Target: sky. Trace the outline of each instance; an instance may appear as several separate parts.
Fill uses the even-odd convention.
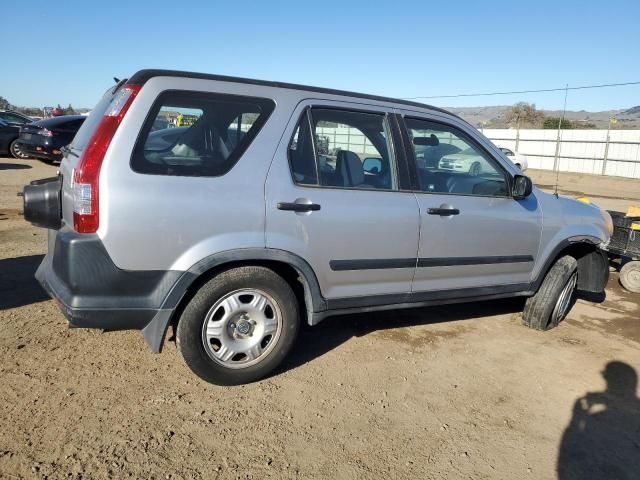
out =
[[[128,0],[91,1],[61,0],[57,2],[1,0],[2,18],[21,21],[3,22],[4,49],[0,77],[0,95],[18,106],[52,106],[58,104],[92,108],[114,77],[125,78],[142,68],[165,68],[223,74],[328,87],[401,98],[550,88],[640,81],[640,2],[624,0],[607,4],[600,1],[438,1],[280,1]],[[595,111],[640,106],[640,85],[569,92],[567,109]],[[441,106],[509,105],[521,101],[534,103],[540,108],[562,109],[564,92],[481,97],[423,99],[425,103]]]

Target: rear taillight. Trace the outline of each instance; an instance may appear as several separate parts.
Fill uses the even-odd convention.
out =
[[[140,85],[126,85],[116,93],[104,115],[92,135],[79,160],[74,176],[73,205],[74,229],[80,233],[95,233],[99,225],[99,208],[98,189],[100,168],[109,145],[123,118],[140,89]]]

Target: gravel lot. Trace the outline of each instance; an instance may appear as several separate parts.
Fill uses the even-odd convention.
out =
[[[225,388],[204,384],[189,372],[170,340],[161,355],[150,354],[139,332],[105,332],[68,329],[65,319],[32,278],[45,250],[45,232],[27,224],[21,216],[21,199],[15,195],[28,180],[54,175],[56,168],[37,162],[3,158],[0,163],[0,478],[438,478],[479,478],[640,478],[640,402],[634,377],[640,369],[640,295],[624,292],[613,272],[603,303],[595,304],[580,300],[560,327],[544,334],[520,325],[521,300],[513,300],[330,318],[317,327],[304,329],[293,355],[274,377],[248,386]],[[607,208],[625,209],[630,203],[640,204],[640,181],[562,174],[561,191],[587,193]],[[529,171],[535,180],[545,187],[553,184],[552,173]]]

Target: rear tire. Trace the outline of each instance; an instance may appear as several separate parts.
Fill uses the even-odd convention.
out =
[[[469,172],[470,174],[471,175],[476,176],[480,175],[482,169],[480,163],[478,162],[474,162],[470,168]]]
[[[23,153],[18,144],[18,139],[14,139],[11,143],[9,147],[9,150],[11,154],[14,158],[21,159],[27,159],[30,157],[29,156]]]
[[[537,293],[526,301],[523,317],[524,323],[528,326],[537,330],[548,330],[557,326],[565,317],[571,308],[575,300],[575,293],[577,282],[577,260],[570,256],[564,256],[557,260],[544,279]]]
[[[620,271],[620,282],[625,289],[631,292],[636,293],[640,293],[640,261],[630,261],[623,265]]]
[[[183,311],[177,327],[176,342],[179,350],[190,369],[203,380],[218,385],[235,385],[248,383],[264,378],[276,368],[290,351],[298,332],[300,322],[297,298],[288,283],[271,269],[258,266],[246,266],[225,271],[217,275],[200,287]]]

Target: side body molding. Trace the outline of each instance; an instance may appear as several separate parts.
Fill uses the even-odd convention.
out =
[[[231,250],[214,254],[203,259],[182,274],[168,294],[161,307],[153,318],[142,330],[145,339],[154,353],[160,352],[169,325],[179,305],[194,283],[200,276],[210,270],[244,262],[274,262],[285,264],[296,271],[303,285],[308,323],[313,326],[332,313],[342,313],[400,308],[431,304],[454,303],[461,301],[474,299],[473,293],[479,295],[476,299],[500,298],[515,295],[532,295],[537,291],[547,272],[561,253],[575,247],[581,248],[578,259],[579,289],[584,291],[598,293],[602,292],[608,279],[608,264],[606,255],[598,247],[600,238],[588,236],[566,238],[559,242],[546,257],[540,270],[529,284],[505,286],[496,290],[475,289],[474,293],[461,290],[457,292],[426,292],[416,295],[412,298],[403,298],[367,297],[360,297],[327,301],[322,295],[317,277],[309,264],[300,257],[290,252],[278,249],[262,248],[250,248]]]
[[[322,318],[316,314],[327,309],[326,302],[321,293],[319,283],[315,274],[310,265],[300,257],[294,254],[283,250],[266,248],[243,248],[245,249],[230,250],[214,254],[202,259],[182,274],[173,287],[162,304],[161,308],[150,322],[143,328],[142,332],[145,339],[154,353],[160,352],[169,325],[178,306],[196,280],[203,274],[209,270],[241,262],[254,262],[258,261],[283,263],[294,269],[298,274],[303,286],[307,313],[308,323],[312,325],[316,323]]]

